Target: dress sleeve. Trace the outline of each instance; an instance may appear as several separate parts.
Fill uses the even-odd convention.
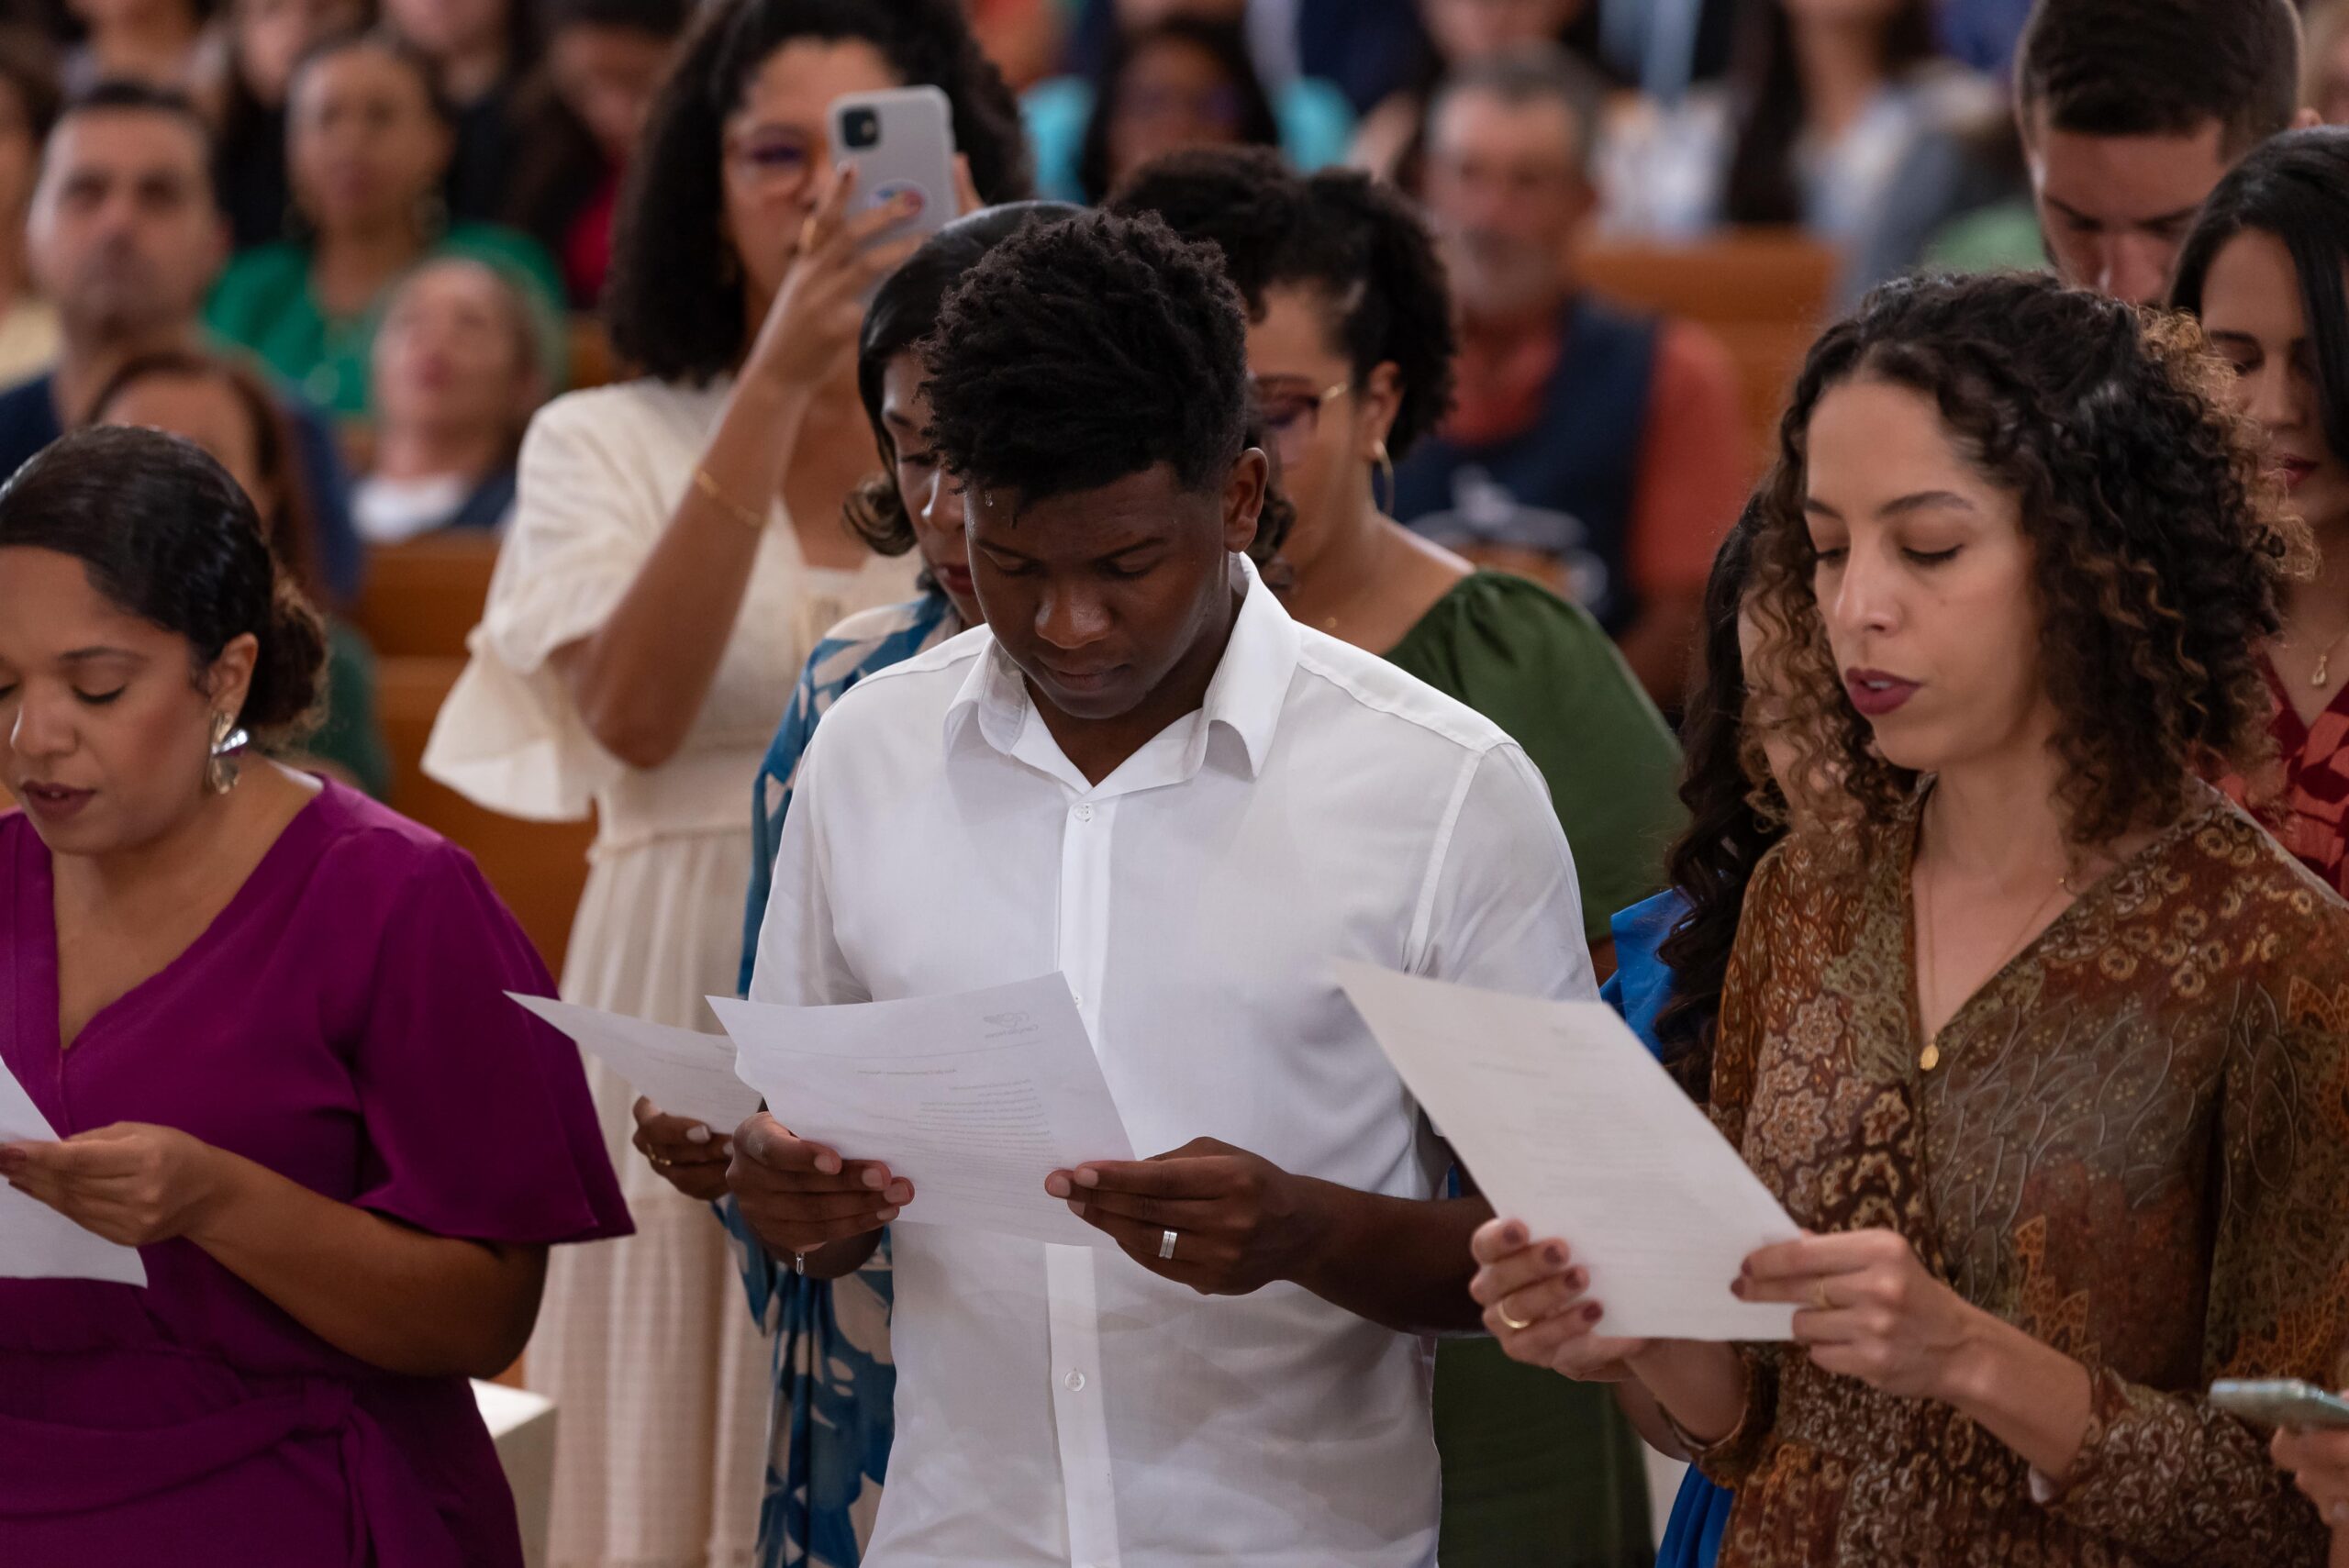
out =
[[[1717,1127],[1734,1148],[1744,1150],[1747,1113],[1752,1102],[1761,1051],[1767,1038],[1762,1008],[1771,973],[1770,938],[1780,925],[1776,913],[1785,897],[1787,855],[1783,845],[1763,860],[1749,886],[1724,983],[1715,1040],[1709,1107]],[[1764,1343],[1736,1346],[1747,1379],[1747,1403],[1737,1428],[1710,1444],[1699,1442],[1674,1425],[1698,1470],[1715,1484],[1734,1489],[1755,1467],[1776,1422],[1782,1346]]]
[[[1602,629],[1587,614],[1531,584],[1507,579],[1461,621],[1456,656],[1464,700],[1517,739],[1538,769],[1574,856],[1586,939],[1594,945],[1611,940],[1610,917],[1650,896],[1662,884],[1664,856],[1686,819],[1676,791],[1680,751],[1663,719]]]
[[[518,1245],[583,1241],[629,1234],[631,1229],[575,1051],[562,1036],[507,999],[506,991],[552,996],[554,986],[527,939],[466,855],[451,846],[435,843],[392,894],[367,1005],[350,1066],[366,1133],[356,1206],[438,1235]]]
[[[484,617],[468,641],[472,658],[437,719],[421,764],[427,774],[492,810],[537,821],[584,818],[595,796],[626,768],[593,738],[549,656],[600,629],[613,613],[661,535],[670,497],[657,495],[657,476],[630,471],[635,442],[613,439],[612,417],[627,407],[599,393],[551,404],[534,421],[520,455],[517,512],[493,573]]]
[[[2207,1313],[2201,1385],[2221,1378],[2296,1378],[2328,1386],[2336,1378],[2349,1290],[2349,1046],[2335,1011],[2349,984],[2329,974],[2322,988],[2295,976],[2281,999],[2281,1019],[2232,1056],[2226,1073],[2219,1131],[2222,1189]],[[2260,1568],[2272,1563],[2322,1562],[2328,1534],[2315,1508],[2267,1455],[2266,1435],[2196,1395],[2158,1392],[2092,1365],[2091,1427],[2070,1473],[2058,1482],[2034,1474],[2033,1488],[2052,1512],[2152,1561]]]

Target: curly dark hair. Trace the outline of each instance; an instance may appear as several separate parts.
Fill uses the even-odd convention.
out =
[[[1111,166],[1111,133],[1123,102],[1127,78],[1134,63],[1150,50],[1167,42],[1187,47],[1212,58],[1230,82],[1238,99],[1237,136],[1243,145],[1276,149],[1282,140],[1275,108],[1254,65],[1246,36],[1239,23],[1176,15],[1157,23],[1117,35],[1098,80],[1097,90],[1080,146],[1074,176],[1086,202],[1100,204],[1109,194],[1118,175]]]
[[[906,83],[938,85],[952,105],[954,136],[984,202],[1017,201],[1031,195],[1031,169],[1016,100],[999,72],[982,52],[959,0],[713,0],[699,20],[653,106],[639,154],[631,161],[617,220],[604,313],[618,358],[661,379],[704,384],[736,366],[745,345],[744,284],[723,236],[722,129],[751,77],[780,49],[799,40],[863,40],[878,50]]]
[[[1300,177],[1272,151],[1247,148],[1180,151],[1152,161],[1121,185],[1109,204],[1115,212],[1154,212],[1185,239],[1216,244],[1252,320],[1262,321],[1268,289],[1291,286],[1313,291],[1324,307],[1328,340],[1349,361],[1357,391],[1382,362],[1395,364],[1402,396],[1386,440],[1397,462],[1442,421],[1452,403],[1456,339],[1446,272],[1425,220],[1401,194],[1354,171],[1330,171]]]
[[[996,246],[1031,223],[1076,216],[1084,209],[1065,203],[1038,201],[1007,204],[966,216],[932,236],[881,285],[866,311],[859,340],[856,377],[885,472],[866,477],[851,494],[845,506],[848,525],[875,553],[895,557],[913,550],[917,538],[891,472],[896,461],[896,439],[884,419],[885,375],[891,361],[912,350],[937,328],[946,297],[962,278]]]
[[[1813,346],[1781,424],[1780,454],[1761,492],[1754,563],[1763,667],[1787,706],[1773,722],[1798,750],[1800,776],[1784,783],[1822,826],[1887,822],[1918,783],[1875,751],[1869,727],[1845,699],[1813,591],[1814,553],[1805,522],[1807,440],[1812,414],[1828,390],[1862,378],[1911,389],[1933,400],[1951,436],[1982,474],[2017,497],[2043,621],[2038,651],[2065,775],[2058,798],[2071,842],[2087,847],[2178,817],[2193,774],[2254,771],[2265,760],[2270,701],[2256,648],[2278,630],[2281,584],[2310,559],[2306,527],[2288,511],[2279,482],[2266,471],[2261,433],[2232,403],[2230,373],[2187,318],[2156,315],[2038,276],[1917,277],[1882,286]]]
[[[1658,951],[1673,975],[1672,995],[1655,1023],[1664,1063],[1690,1095],[1702,1103],[1709,1097],[1713,1041],[1724,984],[1748,886],[1763,858],[1786,835],[1786,806],[1775,782],[1754,765],[1755,737],[1747,724],[1749,692],[1739,629],[1753,576],[1753,539],[1762,507],[1753,499],[1717,552],[1703,598],[1702,672],[1692,686],[1681,726],[1684,763],[1679,796],[1688,810],[1688,824],[1666,857],[1669,883],[1689,906]]]
[[[313,724],[321,699],[326,642],[322,621],[268,550],[251,502],[235,480],[192,442],[152,430],[106,426],[69,433],[26,463],[0,492],[0,546],[48,550],[81,562],[93,584],[112,605],[186,639],[198,685],[230,640],[250,633],[260,649],[238,721],[265,748],[295,740]]]
[[[1028,229],[999,246],[967,274],[945,302],[938,330],[920,346],[928,373],[934,450],[948,471],[971,483],[1010,490],[1028,502],[1098,488],[1165,462],[1185,490],[1200,494],[1220,486],[1243,449],[1250,399],[1242,305],[1212,247],[1185,241],[1155,217],[1095,213]]]

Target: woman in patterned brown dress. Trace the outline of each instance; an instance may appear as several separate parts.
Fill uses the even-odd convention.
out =
[[[2129,307],[2022,277],[1894,284],[1820,340],[1797,387],[1756,539],[1764,615],[1779,622],[1761,655],[1792,701],[1776,716],[1814,766],[1793,770],[1802,827],[1756,873],[1724,993],[1710,1097],[1717,1121],[1809,1235],[1757,1252],[1725,1290],[1796,1306],[1794,1343],[1738,1346],[1609,1338],[1569,1245],[1500,1218],[1478,1234],[1476,1295],[1510,1354],[1579,1377],[1635,1378],[1662,1404],[1705,1471],[1738,1492],[1721,1564],[2212,1565],[2283,1568],[2323,1561],[2326,1530],[2252,1429],[2200,1397],[2214,1376],[2331,1376],[2349,1292],[2349,908],[2199,777],[2255,763],[2268,708],[2254,646],[2275,631],[2280,580],[2306,551],[2215,361],[2175,321],[2145,326]]]

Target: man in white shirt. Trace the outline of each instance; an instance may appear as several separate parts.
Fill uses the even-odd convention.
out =
[[[1242,445],[1247,397],[1242,313],[1212,250],[1183,244],[1154,219],[1093,215],[1032,229],[1000,247],[952,296],[929,351],[934,456],[967,487],[973,567],[987,625],[862,683],[828,715],[803,762],[778,859],[751,995],[818,1006],[955,992],[1064,972],[1136,1146],[1171,1153],[1036,1175],[1122,1250],[1068,1248],[908,1223],[895,1232],[896,1446],[867,1562],[876,1568],[958,1565],[1432,1564],[1439,1503],[1423,1333],[1475,1327],[1468,1239],[1489,1206],[1442,1195],[1448,1158],[1332,977],[1340,957],[1525,995],[1593,995],[1570,855],[1538,772],[1497,727],[1379,660],[1294,624],[1244,559],[1269,483],[1265,454]],[[729,1177],[747,1218],[776,1255],[820,1277],[848,1273],[917,1193],[882,1164],[793,1139],[783,1104],[740,1129]]]

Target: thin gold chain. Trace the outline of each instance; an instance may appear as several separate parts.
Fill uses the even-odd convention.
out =
[[[2056,886],[2028,912],[2009,944],[1988,971],[1984,984],[1996,978],[2028,943],[2039,916],[2061,895],[2070,891],[2069,876],[2059,876]],[[1932,902],[1922,890],[1917,889],[1912,870],[1912,891],[1921,916],[1922,960],[1923,979],[1938,997],[1938,971],[1933,937],[1934,927]],[[1938,1042],[1940,1035],[1955,1016],[1955,1008],[1943,1021],[1942,1027],[1930,1031],[1918,1059],[1920,1071],[1930,1073],[1938,1066],[1941,1057]],[[1924,997],[1919,997],[1920,1015]]]

